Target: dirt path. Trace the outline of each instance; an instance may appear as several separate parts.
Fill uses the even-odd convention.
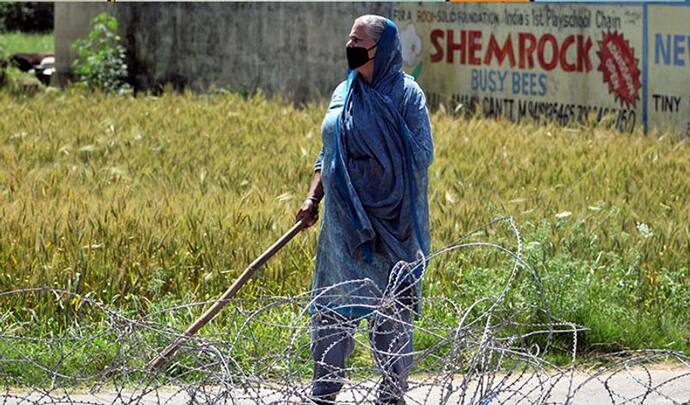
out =
[[[617,374],[605,373],[594,379],[588,374],[579,371],[570,376],[542,374],[532,374],[521,378],[501,376],[496,376],[493,381],[484,380],[480,385],[475,379],[464,390],[461,386],[463,378],[454,378],[452,386],[453,391],[445,402],[449,404],[519,404],[564,403],[570,396],[572,404],[596,405],[603,404],[690,404],[690,371],[682,367],[654,368],[649,374],[642,369],[625,371]],[[194,403],[267,404],[274,402],[281,404],[299,402],[299,396],[289,394],[305,389],[307,386],[276,386],[244,391],[224,391],[217,387],[204,390],[194,390],[194,397],[184,389],[164,388],[149,393],[132,389],[120,392],[78,393],[69,393],[57,390],[47,395],[38,392],[28,393],[13,392],[0,395],[0,404],[73,404],[77,403],[102,404],[117,404],[130,403],[153,404],[163,403],[172,405]],[[406,398],[407,404],[441,404],[444,394],[442,387],[448,384],[437,380],[433,385],[422,385],[413,378]],[[371,403],[363,398],[372,398],[376,388],[370,384],[347,388],[338,398],[339,403]],[[478,386],[492,386],[497,393],[487,395],[483,401],[477,391]],[[428,384],[430,379],[423,379]]]

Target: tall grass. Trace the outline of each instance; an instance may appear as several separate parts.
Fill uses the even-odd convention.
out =
[[[293,224],[293,215],[309,185],[312,164],[321,144],[319,131],[325,105],[311,104],[300,107],[262,96],[165,94],[160,97],[120,97],[73,92],[40,94],[31,98],[0,94],[0,291],[36,286],[52,286],[90,295],[114,307],[144,311],[163,302],[201,301],[217,297],[249,262]],[[587,350],[656,347],[690,351],[686,342],[690,325],[690,155],[687,141],[670,134],[626,135],[599,128],[563,128],[433,114],[432,118],[436,156],[430,170],[430,211],[433,246],[438,249],[498,214],[512,214],[520,225],[529,260],[543,278],[547,300],[557,316],[592,327],[583,344]],[[248,297],[305,292],[310,284],[317,231],[317,226],[295,238],[240,294]],[[454,256],[433,263],[425,293],[451,295],[466,303],[497,288],[495,261],[490,255]],[[58,301],[31,297],[1,302],[0,311],[18,320],[29,306],[48,330],[62,327],[51,315],[60,313]]]

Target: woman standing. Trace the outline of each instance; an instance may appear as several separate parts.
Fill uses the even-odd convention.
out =
[[[323,147],[315,164],[315,172],[308,195],[295,217],[310,226],[317,221],[319,201],[324,200],[324,211],[317,249],[316,266],[313,283],[314,292],[312,304],[313,324],[311,349],[315,365],[311,396],[314,403],[333,403],[343,384],[345,360],[354,347],[352,334],[360,319],[367,318],[377,366],[384,375],[377,394],[379,403],[402,403],[411,362],[413,305],[420,293],[414,281],[407,280],[408,287],[399,291],[395,318],[382,314],[379,303],[390,284],[391,271],[399,261],[411,262],[430,251],[427,192],[427,169],[434,155],[429,118],[424,94],[412,77],[401,72],[402,56],[398,29],[392,21],[381,16],[367,15],[355,19],[346,46],[349,70],[347,79],[335,89],[322,126]],[[420,277],[416,270],[409,276]]]

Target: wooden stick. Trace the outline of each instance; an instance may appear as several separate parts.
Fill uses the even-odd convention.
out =
[[[302,219],[300,220],[286,233],[249,265],[239,277],[211,307],[199,318],[192,324],[188,328],[183,334],[179,336],[169,345],[153,360],[147,366],[147,371],[153,371],[159,367],[173,355],[181,343],[193,335],[202,327],[216,316],[217,314],[238,291],[254,274],[261,267],[277,252],[305,227]]]

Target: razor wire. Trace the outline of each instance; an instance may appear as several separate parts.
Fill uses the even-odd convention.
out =
[[[580,364],[577,341],[587,329],[583,326],[551,316],[538,273],[525,261],[520,233],[512,217],[500,217],[435,252],[412,263],[400,262],[392,269],[388,286],[370,306],[368,315],[353,319],[333,316],[327,325],[315,322],[314,308],[318,300],[339,302],[343,284],[294,296],[231,299],[220,316],[197,335],[185,339],[177,352],[160,370],[148,371],[145,364],[182,333],[184,329],[210,302],[170,306],[146,313],[134,314],[111,308],[88,296],[56,288],[30,288],[0,293],[0,303],[48,294],[65,314],[58,332],[36,332],[31,325],[42,320],[28,307],[29,321],[13,322],[10,310],[0,312],[0,404],[181,404],[191,403],[234,404],[312,404],[312,386],[321,382],[342,384],[336,403],[359,404],[376,403],[382,386],[395,389],[400,404],[573,404],[584,403],[639,404],[645,403],[690,404],[690,358],[681,353],[664,350],[643,350],[612,353]],[[430,262],[460,250],[487,249],[505,258],[502,288],[467,305],[441,294],[412,297],[401,293],[405,289],[420,290],[424,274]],[[353,352],[345,366],[313,379],[315,365],[328,366],[310,350],[322,339],[319,328],[329,329],[326,353],[342,339],[350,339]],[[504,225],[514,239],[515,246],[473,239],[479,232]],[[347,281],[349,294],[377,289],[370,279]],[[413,332],[414,349],[403,351],[400,336]],[[388,347],[378,347],[372,333],[390,334]],[[405,360],[404,376],[391,372],[393,363]],[[555,356],[568,359],[557,364],[549,360]]]

